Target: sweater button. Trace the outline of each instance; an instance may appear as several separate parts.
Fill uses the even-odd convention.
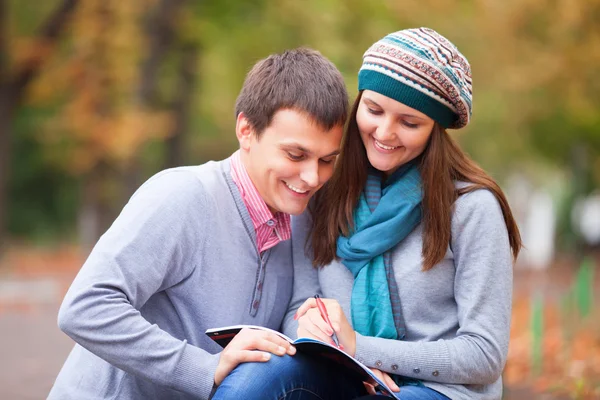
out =
[[[379,369],[382,365],[382,362],[378,360],[378,362],[377,360],[375,364]]]
[[[415,368],[414,367],[413,372],[416,374],[420,373],[420,368]]]
[[[258,309],[259,305],[259,301],[258,300],[253,303],[253,307],[254,309]]]
[[[436,377],[439,375],[439,371],[437,370],[436,370],[432,372],[432,375]]]
[[[391,368],[393,369],[391,370],[395,370],[394,371],[398,369],[398,365],[397,364],[393,364]]]

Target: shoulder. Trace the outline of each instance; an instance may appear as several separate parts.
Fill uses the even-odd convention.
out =
[[[164,170],[149,178],[134,194],[128,204],[144,205],[150,208],[176,211],[182,211],[188,209],[200,210],[208,208],[213,203],[211,193],[214,188],[210,181],[217,179],[218,168],[205,164],[200,166],[180,167]]]
[[[458,197],[454,204],[453,216],[461,216],[480,213],[498,213],[502,214],[500,204],[495,194],[491,190],[483,188],[479,188],[463,194]],[[463,182],[457,182],[455,185],[457,189],[468,189],[471,184]]]
[[[454,205],[452,216],[452,233],[453,241],[459,240],[459,238],[467,236],[474,240],[496,237],[502,237],[507,236],[507,229],[502,209],[499,201],[494,193],[488,189],[476,189],[459,196]]]
[[[147,196],[170,197],[176,193],[180,196],[192,196],[195,194],[199,195],[204,191],[204,187],[193,170],[188,167],[180,167],[161,171],[149,178],[136,192],[133,197],[141,195]]]

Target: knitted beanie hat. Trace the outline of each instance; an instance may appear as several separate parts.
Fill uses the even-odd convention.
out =
[[[374,44],[365,52],[358,78],[358,90],[372,90],[398,101],[425,114],[444,127],[457,129],[466,126],[470,120],[472,105],[472,82],[470,65],[466,59],[451,42],[430,28],[419,28],[399,31],[388,35]]]

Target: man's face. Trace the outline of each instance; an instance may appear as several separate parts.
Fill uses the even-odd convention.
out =
[[[281,212],[297,215],[304,211],[310,199],[332,175],[335,161],[339,151],[343,130],[343,126],[337,126],[328,131],[316,124],[312,118],[301,112],[289,109],[284,109],[276,112],[270,124],[258,138],[245,116],[241,113],[237,118],[236,133],[240,143],[242,161],[252,181],[263,199],[273,212]]]

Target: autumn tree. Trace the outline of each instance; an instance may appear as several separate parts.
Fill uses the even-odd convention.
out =
[[[0,255],[6,243],[6,217],[8,209],[8,185],[11,150],[11,126],[16,111],[21,104],[26,90],[32,81],[37,75],[54,50],[60,37],[79,2],[78,0],[65,0],[60,2],[54,10],[41,25],[36,36],[31,40],[28,50],[19,60],[14,60],[9,48],[10,38],[7,31],[8,23],[8,1],[0,0]]]

